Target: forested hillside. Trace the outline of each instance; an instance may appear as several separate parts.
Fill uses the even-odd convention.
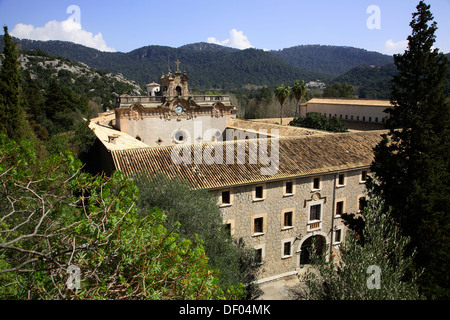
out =
[[[162,72],[167,72],[168,68],[175,68],[174,62],[177,58],[182,62],[181,69],[190,76],[190,87],[198,90],[215,89],[239,89],[247,85],[267,86],[275,86],[276,84],[292,82],[298,79],[311,80],[328,78],[327,76],[295,67],[271,54],[262,50],[251,49],[243,50],[236,50],[209,44],[196,44],[175,48],[160,46],[146,46],[127,53],[115,52],[103,52],[72,43],[59,41],[38,41],[14,39],[23,50],[38,49],[50,54],[64,57],[87,64],[91,67],[121,74],[130,79],[142,84],[158,80]]]
[[[371,65],[382,66],[393,62],[393,57],[376,52],[370,52],[366,50],[351,47],[335,46],[313,45],[302,45],[271,52],[278,57],[294,66],[310,71],[328,74],[332,76],[338,76],[348,71],[353,68],[363,64],[368,66]]]
[[[89,145],[85,139],[91,140],[90,133],[86,129],[83,118],[95,117],[98,113],[115,106],[115,97],[124,93],[136,95],[144,94],[143,88],[136,83],[125,78],[119,74],[113,74],[107,71],[93,69],[85,64],[73,61],[66,58],[53,56],[39,50],[21,51],[18,57],[22,82],[21,103],[26,113],[26,118],[34,135],[40,140],[48,142],[56,148],[63,147],[69,147],[75,153],[81,155]],[[4,54],[0,54],[0,67]]]
[[[90,67],[121,74],[141,85],[158,80],[162,73],[175,69],[174,61],[178,59],[182,62],[180,69],[190,76],[190,88],[195,91],[216,90],[233,91],[245,89],[260,89],[265,86],[273,89],[276,85],[292,83],[297,80],[313,81],[319,79],[329,86],[337,82],[351,84],[355,89],[355,94],[361,98],[389,99],[390,95],[390,79],[395,72],[392,56],[357,48],[319,45],[303,45],[270,52],[254,49],[240,50],[204,42],[189,44],[176,48],[152,45],[136,49],[128,53],[116,52],[103,52],[70,42],[21,40],[15,39],[22,50],[38,49],[53,55],[84,63]],[[3,38],[0,38],[0,51],[3,46]]]

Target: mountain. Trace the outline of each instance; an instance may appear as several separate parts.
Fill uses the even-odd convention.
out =
[[[392,76],[396,74],[397,70],[394,64],[390,63],[382,66],[369,65],[360,65],[335,78],[334,82],[345,83],[352,85],[355,89],[355,93],[359,95],[360,98],[385,99],[390,99],[391,83]]]
[[[35,83],[40,89],[45,91],[52,78],[56,78],[60,86],[68,87],[76,94],[81,95],[99,104],[111,107],[115,105],[115,98],[121,94],[126,93],[132,95],[140,95],[144,94],[144,88],[133,81],[126,78],[121,74],[114,74],[107,71],[94,69],[83,63],[74,61],[64,58],[51,55],[39,50],[27,50],[21,52],[19,59],[25,78],[25,72],[28,72]]]
[[[187,45],[179,48],[152,45],[136,49],[127,53],[117,52],[103,52],[74,43],[59,41],[38,41],[14,39],[23,50],[39,49],[52,55],[64,57],[73,60],[82,62],[94,68],[122,74],[127,78],[143,84],[158,80],[162,73],[166,73],[169,68],[174,68],[174,62],[177,58],[182,62],[181,69],[189,75],[191,88],[200,90],[211,89],[238,89],[250,85],[261,87],[265,85],[272,86],[283,83],[292,83],[298,79],[310,80],[327,78],[326,75],[304,70],[288,63],[268,52],[254,49],[241,50],[233,49],[213,44],[201,43]]]
[[[303,45],[276,51],[266,51],[254,49],[240,50],[204,42],[189,44],[177,48],[153,45],[142,47],[126,53],[120,52],[103,52],[70,42],[56,41],[39,41],[14,39],[23,50],[38,49],[53,55],[63,57],[84,63],[90,67],[119,74],[142,85],[153,81],[158,82],[162,73],[167,73],[168,69],[175,69],[174,60],[179,59],[182,63],[180,69],[189,75],[191,90],[229,90],[250,87],[274,86],[280,84],[291,84],[296,80],[313,81],[319,79],[329,84],[336,82],[346,82],[353,85],[362,97],[375,98],[385,98],[389,96],[389,83],[393,70],[393,57],[379,53],[351,47],[346,47],[315,45]],[[0,36],[0,51],[3,46],[3,37]]]
[[[376,52],[371,52],[366,50],[351,47],[339,46],[309,45],[302,45],[275,51],[271,51],[274,55],[296,67],[315,72],[328,74],[334,76],[340,75],[360,65],[371,65],[382,66],[393,62],[393,57]]]
[[[398,72],[393,62],[382,66],[368,65],[360,65],[340,75],[333,80],[336,82],[343,83],[347,83],[353,86],[360,98],[390,99],[391,95],[391,81],[393,76]],[[447,83],[445,91],[448,95],[450,91],[450,64],[447,70]],[[446,56],[450,61],[450,52]]]
[[[181,49],[186,49],[198,51],[217,51],[236,52],[240,50],[238,49],[228,47],[211,43],[203,42],[199,42],[197,43],[189,44],[179,47]]]

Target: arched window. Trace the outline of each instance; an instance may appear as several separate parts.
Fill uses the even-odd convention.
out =
[[[178,96],[181,96],[182,94],[182,90],[180,86],[177,86],[176,88],[176,92]]]

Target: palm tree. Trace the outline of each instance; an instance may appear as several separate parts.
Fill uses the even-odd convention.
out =
[[[295,116],[296,117],[298,117],[298,105],[302,98],[306,95],[307,89],[305,82],[303,80],[301,81],[296,80],[294,83],[294,85],[292,87],[292,91],[297,101]]]
[[[281,114],[280,119],[280,123],[282,126],[283,114],[283,109],[282,111],[283,104],[290,94],[290,90],[289,86],[280,85],[279,87],[278,85],[274,91],[274,93],[280,104]]]

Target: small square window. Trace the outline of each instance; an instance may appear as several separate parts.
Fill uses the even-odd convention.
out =
[[[367,179],[367,171],[363,170],[361,173],[361,182],[365,182]]]
[[[293,212],[291,211],[289,211],[284,213],[284,227],[289,227],[293,225]]]
[[[230,191],[223,191],[222,194],[222,204],[231,204],[230,193]]]
[[[292,194],[293,192],[293,184],[290,180],[289,182],[286,182],[285,189],[285,193],[288,194]]]
[[[345,175],[343,174],[339,174],[338,179],[338,185],[344,185],[345,183]]]
[[[343,214],[344,206],[344,202],[342,201],[340,201],[336,203],[336,211],[335,215],[338,216],[339,216]]]
[[[263,221],[264,221],[262,217],[260,218],[255,218],[254,221],[254,233],[263,233]]]
[[[318,205],[314,205],[310,207],[310,221],[322,220],[321,219],[321,206],[319,203]]]
[[[263,252],[262,248],[258,249],[255,249],[255,263],[260,264],[262,263],[263,256]]]
[[[320,189],[320,178],[314,178],[313,181],[313,189],[317,190]]]
[[[255,198],[260,199],[264,198],[263,197],[263,186],[258,186],[256,187],[255,188]]]
[[[358,200],[358,207],[359,211],[363,211],[366,205],[366,198],[364,197],[360,197]]]
[[[341,242],[342,240],[342,231],[341,229],[337,229],[336,231],[335,229],[334,237],[334,241],[336,244]]]
[[[291,242],[285,242],[283,245],[283,252],[284,256],[291,256]]]

